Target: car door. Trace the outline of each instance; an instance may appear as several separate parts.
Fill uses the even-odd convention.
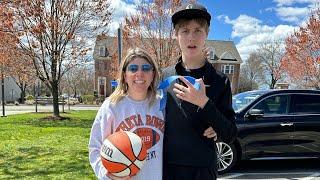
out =
[[[293,96],[294,110],[294,145],[297,156],[316,156],[320,157],[320,94],[297,94]]]
[[[276,95],[271,95],[263,99],[250,109],[258,109],[263,111],[263,116],[250,117],[247,112],[245,119],[246,123],[245,138],[246,154],[249,159],[254,158],[265,158],[272,157],[289,156],[294,153],[293,142],[293,137],[292,137],[294,128],[292,123],[293,119],[293,114],[290,114],[290,94],[280,94]]]

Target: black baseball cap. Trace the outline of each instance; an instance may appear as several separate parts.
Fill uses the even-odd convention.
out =
[[[184,5],[183,5],[176,10],[172,16],[172,22],[174,26],[178,21],[179,20],[183,18],[184,19],[189,19],[202,18],[206,20],[207,20],[208,26],[210,26],[211,15],[208,12],[206,8],[202,5],[195,3],[189,3]]]

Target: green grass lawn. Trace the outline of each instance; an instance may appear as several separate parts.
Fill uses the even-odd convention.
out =
[[[91,126],[97,111],[72,111],[68,113],[60,113],[64,117],[69,117],[69,120],[40,120],[43,118],[52,114],[36,114],[32,113],[28,114],[12,115],[4,118],[0,118],[0,179],[95,179],[95,177],[88,160],[88,144]]]

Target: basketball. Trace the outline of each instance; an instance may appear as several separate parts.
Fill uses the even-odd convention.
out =
[[[100,153],[103,166],[108,170],[108,172],[115,176],[122,177],[128,176],[132,176],[138,173],[143,166],[146,158],[147,152],[146,148],[140,137],[134,133],[126,131],[119,131],[112,134],[105,139],[101,148],[101,152]]]
[[[150,128],[139,128],[135,130],[134,133],[138,135],[142,140],[147,150],[149,149],[157,143],[160,139],[160,135],[154,130]]]

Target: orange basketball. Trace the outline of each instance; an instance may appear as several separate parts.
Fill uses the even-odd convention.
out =
[[[142,167],[144,163],[146,158],[147,152],[146,148],[140,137],[134,133],[126,131],[118,131],[109,136],[105,139],[101,148],[101,158],[103,166],[108,170],[108,172],[115,176],[121,177],[130,176],[137,174]]]
[[[147,150],[154,146],[160,139],[160,135],[154,130],[150,128],[139,128],[135,130],[134,133],[138,135],[142,140],[145,145]]]

